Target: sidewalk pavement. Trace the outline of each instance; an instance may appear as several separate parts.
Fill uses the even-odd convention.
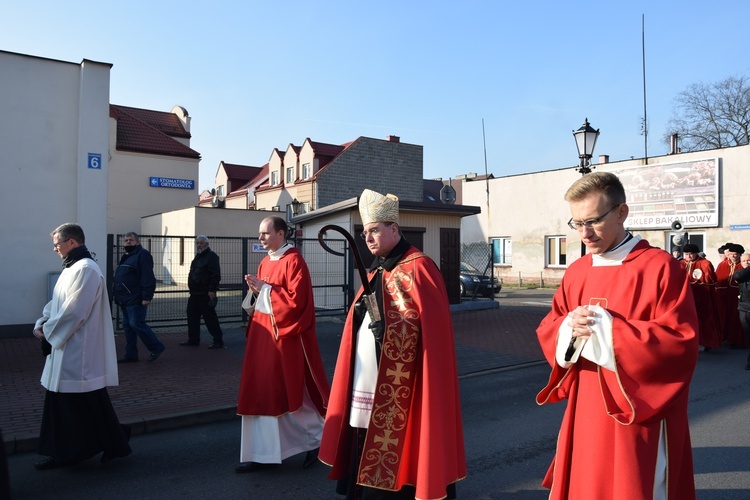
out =
[[[184,347],[177,345],[187,338],[185,328],[156,332],[167,348],[157,361],[145,363],[148,353],[139,341],[140,363],[119,364],[119,386],[107,389],[121,423],[132,425],[132,433],[137,434],[220,420],[236,418],[236,401],[245,343],[244,328],[240,323],[222,324],[226,349],[208,350],[211,339],[204,328],[200,347]],[[496,301],[479,301],[453,308],[453,321],[459,377],[471,376],[488,371],[540,362],[543,358],[534,330],[550,307],[539,301],[536,305],[506,304],[501,297],[499,309]],[[0,426],[7,454],[36,451],[45,391],[39,382],[44,362],[39,343],[30,333],[28,338],[0,339]],[[324,364],[330,381],[332,376],[343,326],[344,316],[318,317],[317,333]],[[124,334],[116,335],[118,358],[124,354]],[[541,298],[551,297],[551,291],[541,291]],[[495,308],[478,309],[483,306]]]

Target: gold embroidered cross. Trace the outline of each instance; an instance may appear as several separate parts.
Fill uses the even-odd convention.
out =
[[[396,369],[390,369],[392,368],[387,369],[386,373],[388,377],[392,377],[394,385],[401,385],[402,383],[401,379],[410,379],[410,372],[403,369],[404,365],[403,363],[396,363]]]
[[[391,437],[392,431],[390,430],[384,430],[384,436],[378,435],[374,437],[374,443],[381,443],[380,450],[383,451],[388,451],[388,446],[396,446],[398,443],[398,438]]]

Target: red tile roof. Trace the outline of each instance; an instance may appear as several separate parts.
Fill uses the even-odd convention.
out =
[[[323,156],[334,157],[338,155],[342,151],[347,147],[344,145],[337,145],[325,143],[315,142],[310,139],[310,143],[316,156],[319,157]]]
[[[175,139],[173,137],[190,138],[190,133],[186,131],[178,117],[173,113],[156,111],[110,104],[110,117],[117,119],[117,130],[116,149],[119,150],[161,155],[200,159],[199,153]]]
[[[256,177],[261,172],[262,168],[244,165],[222,162],[228,178],[234,180],[250,181]]]

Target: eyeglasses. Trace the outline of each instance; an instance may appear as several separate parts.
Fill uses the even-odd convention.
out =
[[[53,248],[55,249],[59,249],[60,246],[64,243],[70,240],[68,239],[61,241],[57,243],[53,244]]]
[[[602,223],[604,218],[616,208],[617,208],[622,204],[617,204],[611,208],[606,212],[597,218],[593,218],[582,221],[574,221],[572,217],[567,223],[570,228],[574,230],[579,230],[585,227],[588,228],[592,228],[600,226]]]
[[[374,237],[378,235],[381,231],[381,229],[377,227],[376,227],[374,228],[373,228],[368,231],[364,231],[359,235],[363,238],[361,239],[367,240],[368,236],[371,235]],[[385,227],[389,227],[393,224],[391,223],[385,223]]]

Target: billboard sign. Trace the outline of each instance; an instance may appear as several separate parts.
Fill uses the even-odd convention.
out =
[[[620,177],[625,190],[630,211],[624,226],[629,229],[670,229],[673,221],[679,220],[685,228],[719,227],[719,208],[718,197],[719,175],[718,171],[719,159],[714,158],[668,164],[659,164],[625,168],[611,171]]]

